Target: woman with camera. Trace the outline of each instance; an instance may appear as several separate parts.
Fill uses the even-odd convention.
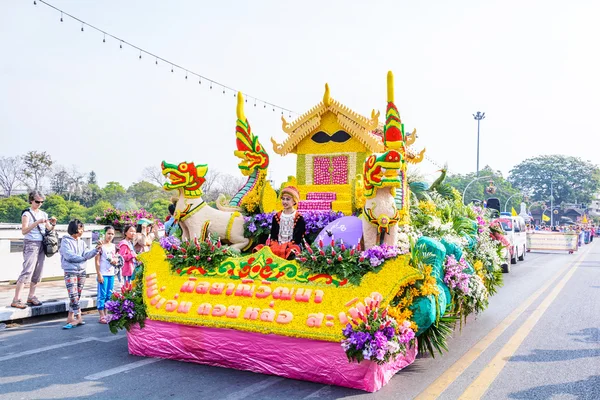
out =
[[[24,259],[22,273],[18,276],[14,297],[10,307],[22,309],[26,309],[26,304],[21,301],[20,296],[22,289],[27,282],[30,282],[29,293],[27,300],[27,305],[34,306],[40,306],[42,303],[35,295],[36,286],[41,280],[45,258],[46,258],[42,242],[46,232],[54,229],[56,224],[56,217],[48,218],[48,215],[40,209],[45,200],[44,196],[40,191],[35,190],[29,193],[29,198],[30,208],[22,212],[22,227],[21,231],[24,236],[23,247],[23,255]]]

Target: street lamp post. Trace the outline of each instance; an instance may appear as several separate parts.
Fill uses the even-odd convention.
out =
[[[468,184],[465,188],[463,192],[462,199],[464,205],[464,203],[465,195],[467,191],[467,190],[471,184],[479,180],[493,177],[495,175],[491,175],[487,176],[477,177],[470,182]]]
[[[553,219],[554,211],[553,202],[554,198],[553,195],[553,182],[551,179],[551,194],[550,198],[551,204],[551,211],[552,209],[551,216],[551,227],[554,227],[554,223]]]
[[[483,113],[479,111],[475,114],[473,114],[474,119],[477,120],[478,129],[477,130],[477,176],[479,176],[479,157],[480,129],[480,121],[485,118],[485,112],[483,112]]]
[[[511,199],[516,196],[521,195],[523,194],[521,193],[516,193],[512,195],[506,200],[505,204],[504,211],[507,212],[507,207],[510,199]]]

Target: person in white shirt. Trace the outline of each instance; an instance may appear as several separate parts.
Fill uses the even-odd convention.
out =
[[[46,232],[54,229],[56,224],[56,217],[48,218],[47,214],[40,209],[45,200],[44,196],[40,191],[35,190],[29,193],[29,198],[30,208],[22,212],[22,234],[24,235],[23,250],[24,261],[22,271],[17,280],[15,292],[11,307],[23,309],[26,308],[26,304],[21,301],[20,297],[22,289],[27,282],[31,282],[27,299],[27,305],[34,306],[38,306],[43,303],[35,296],[36,285],[40,282],[43,270],[44,262],[46,258],[42,244],[43,236]]]

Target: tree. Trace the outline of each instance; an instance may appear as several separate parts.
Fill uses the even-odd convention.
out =
[[[562,203],[589,203],[600,187],[600,171],[597,166],[590,162],[576,157],[557,155],[545,155],[526,160],[517,165],[510,171],[509,179],[513,186],[518,188],[529,194],[534,201],[545,201],[550,202],[551,188],[554,199],[554,204],[558,205]]]
[[[67,193],[69,188],[70,180],[69,174],[64,167],[59,165],[55,167],[55,171],[52,175],[50,179],[51,190],[56,194],[62,195]]]
[[[460,191],[461,196],[465,192],[464,198],[465,204],[474,199],[481,200],[485,200],[489,198],[498,198],[501,206],[501,211],[503,211],[507,200],[511,199],[507,206],[507,211],[514,207],[517,212],[519,212],[519,205],[523,200],[523,196],[519,196],[519,190],[514,188],[510,182],[504,179],[500,171],[493,170],[489,165],[480,170],[479,177],[483,178],[476,181],[477,176],[475,172],[464,174],[449,175],[444,182]],[[492,194],[486,192],[486,188],[493,182],[496,192]],[[466,192],[463,191],[469,186]],[[489,176],[488,179],[483,177]]]
[[[88,184],[83,186],[81,193],[75,198],[82,204],[87,207],[91,207],[95,205],[104,195],[103,191],[98,185],[94,184]]]
[[[69,201],[66,202],[68,209],[68,211],[66,219],[64,223],[66,223],[74,219],[78,219],[85,223],[90,223],[94,221],[87,221],[88,209],[82,205],[79,202]]]
[[[4,189],[5,196],[10,197],[12,192],[23,178],[23,164],[22,159],[19,155],[15,157],[0,157],[0,186],[3,191]]]
[[[64,224],[69,222],[69,206],[67,202],[61,195],[54,194],[46,197],[43,209],[51,218],[53,216],[57,218],[58,223]]]
[[[107,183],[103,190],[104,192],[104,199],[119,208],[119,204],[124,203],[128,201],[127,197],[127,193],[124,187],[120,183],[113,181]]]
[[[148,208],[152,201],[159,198],[164,198],[163,191],[161,188],[149,182],[145,181],[141,181],[133,184],[127,189],[127,194],[134,200],[143,208]]]
[[[205,181],[201,188],[203,193],[203,199],[208,202],[216,200],[218,196],[219,192],[219,181],[222,177],[222,173],[217,170],[209,170],[205,177]]]
[[[216,200],[219,194],[223,194],[231,198],[245,183],[245,179],[241,176],[237,177],[229,174],[224,174],[217,170],[210,170],[205,177],[206,180],[202,186],[203,195],[203,199],[208,202],[211,202]]]
[[[245,181],[244,177],[240,176],[235,176],[227,174],[222,174],[220,181],[219,179],[220,193],[224,193],[227,197],[231,197],[237,193],[244,185]]]
[[[92,171],[88,174],[88,178],[87,183],[89,185],[97,185],[97,177],[95,172],[93,171]]]
[[[24,168],[24,177],[23,182],[30,188],[34,190],[39,190],[41,187],[41,183],[44,177],[50,173],[53,162],[50,156],[46,152],[28,151],[23,158]]]
[[[109,209],[114,209],[113,205],[108,202],[104,200],[100,200],[86,211],[86,223],[95,223],[95,218],[103,216],[104,210]]]
[[[166,180],[166,179],[162,173],[161,167],[152,165],[154,166],[148,166],[143,169],[142,174],[142,179],[162,187]]]
[[[81,193],[84,186],[84,180],[85,174],[80,173],[74,166],[69,174],[68,201],[72,200],[73,196],[78,197]]]
[[[18,196],[11,196],[11,197],[0,199],[0,222],[11,223],[20,223],[22,211],[28,208],[29,204],[25,200]]]
[[[168,208],[171,203],[172,202],[168,200],[163,198],[159,199],[153,200],[147,209],[147,211],[154,215],[155,217],[160,219],[164,221],[167,215],[169,215]]]

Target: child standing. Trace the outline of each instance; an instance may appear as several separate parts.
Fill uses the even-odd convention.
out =
[[[86,275],[86,261],[95,257],[101,249],[101,243],[93,249],[87,249],[85,244],[81,237],[84,231],[84,225],[80,220],[75,219],[69,222],[67,230],[68,234],[63,237],[60,248],[61,260],[61,266],[64,271],[65,282],[69,297],[70,303],[67,323],[62,329],[70,329],[76,326],[85,324],[82,318],[79,301],[85,283]]]
[[[104,228],[104,239],[102,242],[102,247],[101,252],[96,255],[95,260],[98,286],[97,293],[97,307],[100,317],[99,322],[103,324],[107,324],[105,308],[105,303],[109,300],[113,290],[115,274],[115,268],[119,263],[119,256],[116,250],[116,246],[112,242],[114,238],[115,230],[111,225]]]

